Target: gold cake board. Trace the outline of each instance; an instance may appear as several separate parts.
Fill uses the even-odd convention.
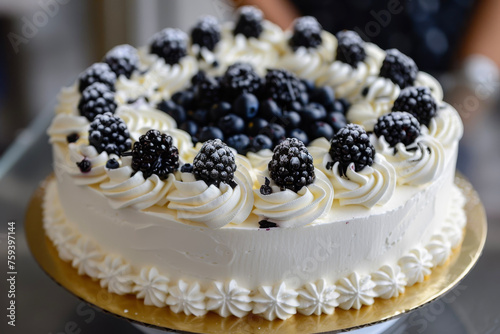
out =
[[[34,257],[43,270],[58,284],[85,302],[114,315],[145,326],[171,331],[182,331],[196,333],[316,333],[354,330],[386,321],[407,313],[435,300],[449,291],[458,284],[473,267],[482,252],[486,238],[487,226],[484,208],[477,194],[471,185],[463,176],[457,175],[455,182],[467,198],[466,208],[467,222],[463,244],[454,251],[445,265],[433,268],[431,275],[424,281],[406,289],[405,293],[396,298],[386,300],[377,298],[372,306],[363,306],[360,310],[344,310],[337,308],[333,315],[310,316],[296,315],[285,321],[280,320],[268,321],[256,315],[249,315],[243,318],[231,317],[224,318],[210,312],[202,317],[189,316],[172,312],[168,307],[160,308],[145,305],[133,295],[120,296],[100,287],[99,282],[85,276],[80,276],[70,264],[61,260],[51,241],[45,236],[42,219],[42,200],[46,184],[50,177],[34,192],[26,215],[25,228],[28,244]]]

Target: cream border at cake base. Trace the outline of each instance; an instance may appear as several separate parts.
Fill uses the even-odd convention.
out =
[[[336,308],[351,309],[373,304],[375,298],[390,298],[404,292],[405,287],[424,280],[430,273],[432,268],[445,263],[451,253],[451,249],[460,245],[465,224],[465,215],[463,210],[464,198],[454,185],[450,213],[440,232],[435,234],[427,245],[413,249],[396,263],[392,263],[369,275],[360,275],[355,272],[338,280],[333,284],[327,282],[320,277],[297,289],[291,289],[281,282],[252,291],[239,286],[237,281],[216,282],[209,288],[201,288],[202,284],[195,281],[169,280],[169,273],[158,272],[154,267],[134,268],[117,254],[103,254],[101,247],[88,237],[83,235],[68,223],[58,200],[56,183],[54,179],[48,183],[44,205],[44,227],[47,234],[57,248],[61,259],[71,262],[78,272],[99,280],[101,286],[114,293],[123,294],[133,293],[148,304],[160,307],[169,306],[172,311],[203,316],[209,308],[223,316],[233,315],[243,316],[250,312],[256,313],[269,320],[277,318],[286,319],[296,313],[311,314],[331,313]]]

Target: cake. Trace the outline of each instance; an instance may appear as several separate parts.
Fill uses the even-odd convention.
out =
[[[288,32],[263,19],[260,11],[252,7],[242,7],[235,22],[220,24],[214,17],[202,17],[188,34],[170,27],[155,34],[146,47],[117,46],[81,74],[72,86],[63,88],[48,134],[52,145],[55,177],[48,183],[44,199],[44,228],[62,260],[69,261],[79,274],[90,276],[111,293],[134,295],[148,305],[170,308],[173,312],[201,316],[213,311],[222,316],[244,317],[251,312],[268,320],[291,318],[296,313],[308,315],[332,314],[336,308],[355,309],[376,303],[376,299],[404,298],[405,288],[426,280],[434,267],[445,264],[454,249],[460,246],[465,225],[464,198],[454,182],[458,143],[462,135],[462,123],[455,109],[443,101],[441,86],[432,76],[419,71],[414,61],[395,49],[385,50],[363,40],[353,31],[340,31],[335,36],[323,30],[313,17],[298,18]]]

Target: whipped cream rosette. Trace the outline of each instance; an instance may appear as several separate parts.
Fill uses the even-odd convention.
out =
[[[76,83],[68,87],[63,87],[60,92],[58,96],[58,103],[55,109],[55,114],[66,114],[71,115],[78,114],[78,108],[77,110],[78,103],[80,99],[80,94]]]
[[[347,118],[352,122],[356,124],[361,125],[368,131],[372,131],[376,123],[378,118],[388,112],[386,106],[379,104],[375,104],[368,102],[370,101],[362,100],[351,105],[349,109],[347,114]]]
[[[436,101],[442,101],[443,99],[443,91],[441,86],[439,82],[434,77],[429,74],[425,72],[419,71],[416,78],[414,86],[419,86],[428,87]]]
[[[87,139],[88,135],[89,122],[85,117],[68,114],[61,113],[56,115],[51,124],[47,132],[50,138],[50,143],[67,144],[67,136],[75,133],[78,134],[79,138],[85,140]]]
[[[446,103],[442,102],[442,105],[438,109],[436,116],[431,119],[428,128],[428,134],[442,144],[446,149],[458,141],[463,135],[463,124],[457,111],[453,107]]]
[[[65,165],[65,170],[71,177],[77,185],[90,185],[100,183],[108,178],[105,170],[105,166],[108,159],[108,155],[105,151],[98,153],[95,147],[90,145],[69,143],[68,148],[69,148],[68,155],[69,163]],[[89,171],[83,172],[77,164],[81,164],[83,160],[87,160],[90,166]]]

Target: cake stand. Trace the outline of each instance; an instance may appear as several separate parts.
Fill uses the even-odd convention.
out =
[[[231,317],[224,318],[210,312],[202,317],[189,316],[173,313],[170,309],[144,305],[143,301],[132,295],[119,296],[100,287],[99,283],[86,276],[80,276],[70,264],[60,259],[55,248],[44,232],[42,220],[42,200],[45,189],[46,181],[34,192],[26,215],[25,228],[28,245],[34,257],[42,269],[58,284],[82,300],[106,312],[128,320],[143,327],[170,332],[207,333],[275,333],[279,332],[292,333],[316,333],[354,331],[354,333],[363,333],[369,325],[371,330],[387,328],[399,317],[423,306],[437,299],[447,293],[461,281],[473,267],[482,252],[486,238],[487,226],[484,208],[476,192],[468,181],[462,175],[457,175],[455,182],[467,198],[466,208],[467,222],[463,244],[454,251],[446,263],[433,269],[431,275],[423,282],[407,288],[404,294],[388,300],[376,299],[373,305],[363,307],[359,310],[348,310],[336,309],[333,315],[310,316],[296,315],[285,321],[280,320],[268,321],[256,315],[249,315],[243,318]]]

